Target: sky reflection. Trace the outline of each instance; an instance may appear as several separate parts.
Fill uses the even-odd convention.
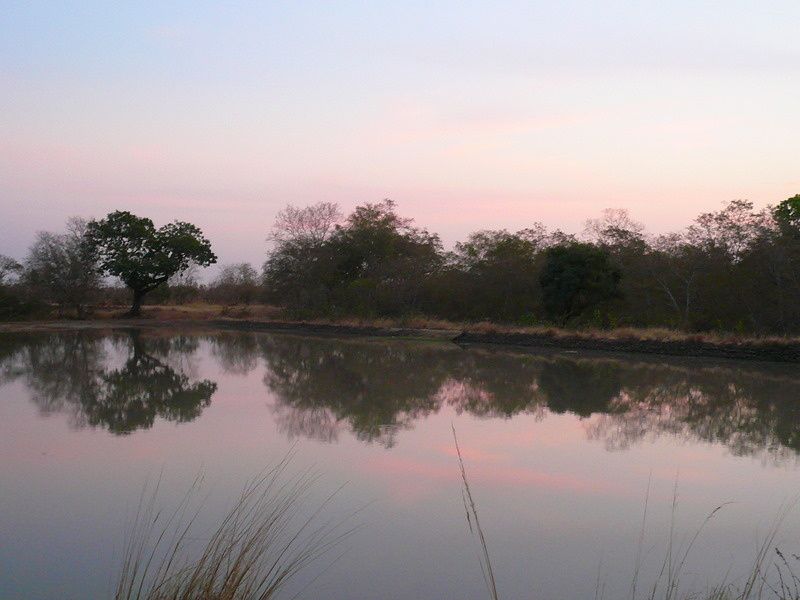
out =
[[[647,543],[660,550],[669,527],[669,507],[676,478],[679,486],[678,529],[690,532],[719,502],[732,501],[703,540],[692,569],[698,578],[715,576],[750,561],[755,533],[769,524],[780,504],[800,491],[796,467],[800,418],[796,409],[800,380],[791,368],[775,366],[512,353],[417,342],[314,338],[238,333],[179,335],[159,329],[0,336],[0,529],[5,543],[0,546],[0,598],[101,598],[108,587],[106,573],[113,572],[125,518],[146,479],[164,471],[164,502],[180,497],[200,468],[207,474],[209,519],[222,512],[244,481],[297,443],[297,469],[311,467],[323,475],[319,495],[347,481],[340,510],[363,507],[364,530],[350,542],[348,554],[312,588],[309,597],[351,598],[482,597],[483,586],[464,518],[450,424],[456,426],[474,492],[495,558],[501,588],[507,597],[591,598],[600,560],[611,591],[628,586],[648,477],[653,479]]]

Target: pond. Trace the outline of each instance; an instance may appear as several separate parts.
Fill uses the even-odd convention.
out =
[[[360,527],[329,557],[324,557],[287,586],[285,597],[344,599],[487,598],[479,560],[480,547],[466,520],[461,477],[452,428],[456,431],[501,598],[580,599],[629,597],[637,561],[643,589],[655,581],[672,538],[675,555],[717,506],[727,503],[703,529],[683,568],[683,586],[701,590],[726,578],[734,583],[745,572],[778,513],[800,493],[800,373],[795,366],[491,349],[421,341],[309,337],[260,333],[122,328],[0,335],[0,599],[97,599],[112,597],[128,526],[145,487],[159,480],[158,501],[173,507],[202,472],[200,530],[210,531],[249,479],[293,451],[288,469],[319,474],[310,491],[309,507],[343,485],[325,509],[335,519],[348,514]],[[790,511],[775,542],[787,557],[799,552],[800,511]]]

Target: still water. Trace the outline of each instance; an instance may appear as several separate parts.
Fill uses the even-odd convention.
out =
[[[321,475],[312,492],[322,498],[344,483],[329,509],[334,516],[357,512],[360,530],[346,542],[340,559],[321,563],[287,589],[286,598],[301,590],[307,598],[347,599],[486,598],[476,543],[467,524],[451,427],[455,425],[502,599],[590,599],[601,586],[607,598],[629,597],[648,486],[642,573],[643,588],[660,569],[672,526],[676,545],[693,533],[716,506],[730,501],[706,528],[689,557],[683,582],[698,589],[744,572],[781,507],[800,494],[800,374],[797,367],[470,348],[430,342],[318,338],[268,334],[119,329],[0,335],[0,599],[108,599],[118,570],[126,526],[146,482],[161,477],[159,500],[168,506],[181,499],[198,472],[204,473],[202,524],[209,530],[250,478],[294,448],[291,469],[312,469]],[[777,543],[787,553],[796,552],[800,517],[794,510],[785,523]]]

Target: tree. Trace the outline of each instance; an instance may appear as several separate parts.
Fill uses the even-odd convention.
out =
[[[688,241],[683,234],[666,234],[655,239],[651,262],[652,274],[670,310],[674,312],[673,324],[677,323],[684,328],[689,326],[693,315],[698,294],[699,281],[704,267],[704,256],[702,251]]]
[[[532,227],[513,233],[503,230],[486,230],[472,233],[467,240],[456,245],[454,261],[462,275],[461,298],[463,302],[463,315],[470,318],[492,318],[507,321],[518,321],[532,315],[540,303],[540,288],[538,280],[541,264],[541,252],[549,243],[549,237],[543,225],[536,223]]]
[[[24,267],[14,259],[0,254],[0,321],[9,319],[18,318],[32,312],[35,308],[31,302],[24,297],[18,284],[20,277],[24,271]]]
[[[318,245],[324,242],[333,231],[337,223],[341,220],[342,216],[337,204],[328,202],[320,202],[314,205],[299,208],[292,205],[288,205],[278,213],[272,231],[268,237],[270,241],[281,243],[291,242]]]
[[[800,234],[800,193],[781,202],[774,210],[774,215],[777,222],[783,227]]]
[[[23,271],[23,266],[14,259],[4,255],[0,255],[0,286],[9,285],[13,279],[19,276]]]
[[[89,246],[98,258],[101,272],[118,277],[132,290],[133,298],[129,316],[139,316],[144,295],[166,282],[175,275],[184,271],[192,264],[208,266],[216,262],[217,257],[211,250],[211,245],[197,226],[186,222],[176,221],[157,229],[149,218],[138,217],[127,211],[116,211],[99,221],[92,221],[88,224],[86,239]]]
[[[209,289],[210,296],[216,301],[231,303],[238,303],[249,304],[255,300],[259,293],[258,272],[248,263],[236,263],[223,266],[218,276],[211,285]]]
[[[604,303],[619,296],[618,288],[621,277],[619,269],[611,263],[607,252],[591,244],[577,243],[550,247],[545,253],[546,262],[539,280],[542,288],[544,309],[549,317],[561,325],[566,325],[572,319],[582,315],[586,310],[599,307]]]
[[[419,309],[425,280],[442,264],[441,244],[437,236],[412,226],[410,220],[398,216],[391,199],[376,203],[370,203],[357,207],[342,225],[333,225],[334,204],[322,211],[321,205],[307,209],[287,208],[277,222],[271,239],[278,240],[278,245],[270,254],[264,266],[264,283],[269,298],[294,310],[315,313],[337,312],[376,315],[394,315]]]
[[[701,214],[689,228],[687,233],[690,241],[696,246],[701,248],[708,253],[723,253],[725,258],[733,263],[739,261],[758,237],[769,215],[764,212],[754,212],[753,202],[743,200],[733,200],[726,204],[721,211]]]
[[[633,246],[641,246],[644,242],[644,228],[642,224],[632,219],[627,210],[608,208],[603,210],[602,215],[599,219],[590,219],[586,221],[584,232],[592,242],[607,249],[626,248]]]
[[[57,304],[61,313],[68,306],[74,308],[79,319],[85,315],[87,305],[99,284],[99,275],[96,258],[91,250],[85,243],[86,221],[79,218],[73,218],[68,221],[66,233],[38,232],[36,240],[30,249],[26,264],[26,281],[36,292],[47,300]]]
[[[625,274],[620,283],[621,302],[615,305],[615,314],[618,323],[629,325],[643,325],[651,323],[664,324],[667,316],[662,308],[662,292],[661,287],[653,276],[653,264],[655,253],[652,243],[645,234],[643,225],[632,219],[626,209],[604,209],[600,218],[587,220],[583,234],[588,240],[607,252],[615,265]]]
[[[413,227],[411,219],[401,217],[396,213],[394,201],[386,199],[378,203],[368,203],[357,207],[343,226],[337,227],[326,245],[333,256],[333,271],[330,278],[333,303],[348,311],[362,314],[396,316],[404,312],[413,312],[419,309],[425,281],[441,267],[443,259],[440,239],[426,230]]]

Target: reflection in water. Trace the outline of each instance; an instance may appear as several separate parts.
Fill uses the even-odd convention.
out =
[[[637,442],[667,434],[690,440],[724,444],[735,455],[756,455],[778,459],[794,456],[800,449],[800,377],[790,368],[776,365],[766,370],[752,365],[638,361],[612,358],[583,358],[560,355],[549,356],[451,348],[432,345],[397,342],[390,343],[264,336],[259,342],[267,367],[265,383],[273,394],[276,419],[287,435],[334,441],[344,427],[360,439],[392,446],[396,430],[446,406],[481,417],[509,418],[524,412],[542,417],[550,413],[571,413],[583,419],[589,438],[603,441],[609,449],[624,449]]]
[[[510,418],[523,412],[541,418],[552,413],[571,413],[581,418],[589,438],[603,442],[612,451],[663,435],[724,445],[735,455],[755,455],[776,460],[794,457],[800,450],[800,376],[791,367],[736,364],[579,357],[567,354],[541,355],[459,348],[453,345],[399,341],[349,340],[228,332],[204,336],[164,335],[133,330],[108,336],[89,331],[57,334],[0,337],[0,381],[22,379],[32,391],[33,400],[43,412],[69,412],[75,424],[103,427],[116,434],[151,427],[157,417],[181,423],[198,417],[216,390],[217,383],[197,378],[192,358],[203,341],[210,345],[210,354],[225,373],[246,376],[264,362],[264,385],[269,389],[274,420],[285,435],[334,442],[346,431],[363,441],[390,446],[396,444],[396,433],[444,407],[486,418]]]
[[[139,429],[151,428],[157,417],[174,422],[186,422],[195,419],[209,403],[218,385],[210,380],[192,381],[192,368],[186,361],[198,348],[197,338],[182,336],[165,338],[144,336],[138,329],[106,337],[90,331],[29,337],[22,344],[16,344],[5,338],[0,346],[0,381],[22,378],[32,392],[32,400],[44,414],[67,412],[76,426],[102,427],[115,434],[127,434]],[[113,354],[125,356],[122,365],[113,369]]]
[[[338,340],[285,337],[261,337],[261,348],[268,367],[264,381],[277,400],[273,407],[277,423],[285,433],[293,436],[302,435],[321,440],[336,440],[341,426],[345,423],[358,439],[369,441],[378,440],[389,447],[393,444],[395,432],[438,409],[440,403],[437,393],[447,375],[447,368],[455,364],[462,353],[427,344],[351,342]]]

